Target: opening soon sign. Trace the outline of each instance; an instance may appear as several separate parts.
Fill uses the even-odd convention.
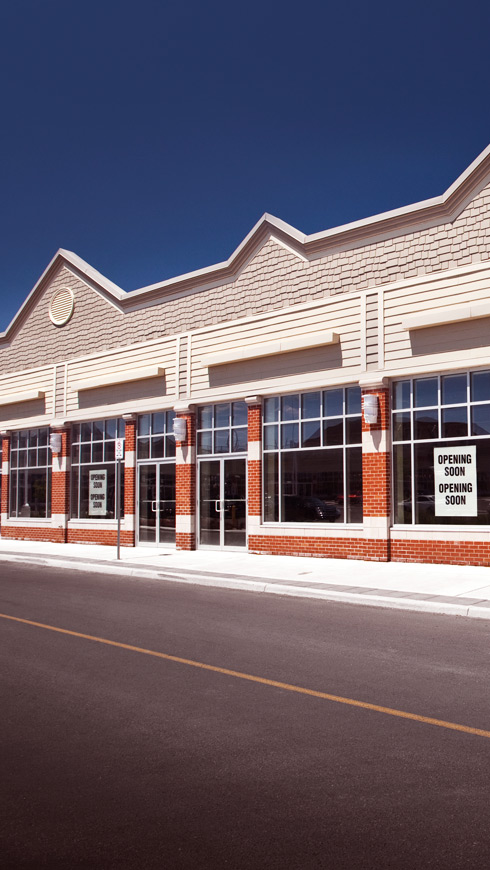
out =
[[[104,469],[100,470],[89,470],[89,516],[106,516],[107,512],[107,470]]]
[[[466,447],[445,448],[434,448],[435,516],[477,516],[477,484],[476,461],[476,445]]]

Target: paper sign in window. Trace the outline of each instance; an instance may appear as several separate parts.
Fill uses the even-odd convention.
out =
[[[476,446],[466,446],[434,448],[435,516],[477,516],[478,512],[477,503],[477,487]]]
[[[103,469],[99,470],[89,470],[89,516],[106,516],[107,512],[107,470]]]

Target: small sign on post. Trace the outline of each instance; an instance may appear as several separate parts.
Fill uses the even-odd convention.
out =
[[[124,438],[116,438],[115,443],[116,475],[116,506],[117,528],[117,559],[120,560],[120,533],[121,521],[120,498],[121,466],[121,462],[124,457]]]

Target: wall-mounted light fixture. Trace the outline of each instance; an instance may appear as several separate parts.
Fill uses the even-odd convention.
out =
[[[50,447],[53,454],[58,454],[61,452],[62,442],[62,437],[60,433],[55,432],[50,434]]]
[[[175,417],[173,421],[173,434],[176,441],[181,442],[185,441],[187,434],[187,422],[185,418]]]
[[[365,394],[363,397],[363,403],[364,419],[365,423],[371,425],[376,424],[378,420],[379,406],[378,396],[373,394]]]

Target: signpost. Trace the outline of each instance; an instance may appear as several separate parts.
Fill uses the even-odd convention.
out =
[[[116,475],[116,484],[115,503],[117,522],[117,559],[120,560],[120,533],[121,521],[120,498],[121,463],[124,456],[124,438],[116,438],[115,443]]]
[[[478,516],[477,499],[476,446],[466,446],[434,448],[435,516]]]

